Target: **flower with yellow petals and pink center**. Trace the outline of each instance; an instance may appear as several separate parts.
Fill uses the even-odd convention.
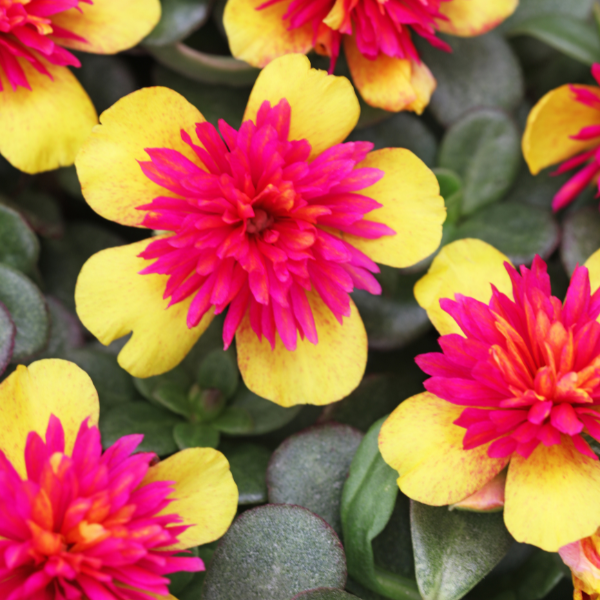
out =
[[[524,156],[532,173],[535,175],[545,168],[558,163],[562,163],[553,175],[574,172],[570,178],[554,196],[552,207],[555,211],[565,207],[575,200],[577,196],[591,184],[598,186],[598,176],[600,172],[600,86],[576,85],[561,86],[545,95],[530,112],[522,143]],[[596,82],[600,85],[600,64],[594,64],[591,71]]]
[[[411,110],[420,114],[427,105],[436,84],[431,72],[422,62],[414,44],[414,36],[422,37],[440,50],[449,51],[449,45],[437,36],[438,32],[468,37],[485,33],[511,15],[518,5],[517,0],[228,0],[224,15],[224,23],[233,55],[257,67],[263,67],[276,57],[293,52],[307,52],[314,48],[318,53],[331,57],[331,72],[343,47],[354,83],[367,103],[391,111]]]
[[[138,435],[125,436],[103,452],[98,427],[98,397],[89,377],[71,362],[52,359],[35,362],[27,368],[21,366],[0,385],[0,398],[3,407],[0,446],[0,588],[4,600],[39,599],[56,600],[146,600],[169,597],[167,574],[181,571],[200,571],[205,568],[201,560],[180,552],[185,549],[214,540],[225,532],[237,510],[237,490],[225,458],[216,450],[204,448],[186,450],[160,462],[153,453],[134,453],[144,436]]]
[[[506,479],[504,515],[507,528],[518,541],[531,543],[551,552],[594,532],[600,521],[600,463],[589,442],[600,437],[600,252],[574,271],[564,302],[552,295],[545,262],[537,256],[530,267],[513,268],[507,258],[490,246],[478,240],[461,240],[444,247],[433,263],[428,274],[417,283],[414,293],[440,333],[441,352],[417,356],[417,362],[430,377],[424,384],[428,391],[403,402],[384,424],[380,436],[380,448],[385,460],[400,473],[399,486],[409,497],[433,505],[460,504],[505,470],[498,482]]]
[[[399,267],[414,264],[434,251],[439,244],[445,211],[435,175],[408,150],[388,149],[372,152],[372,144],[361,142],[342,143],[358,120],[358,101],[348,80],[311,69],[307,57],[292,54],[275,61],[259,75],[239,131],[221,120],[216,128],[178,94],[163,88],[150,88],[130,95],[108,110],[76,161],[84,195],[96,212],[117,222],[160,230],[162,235],[126,247],[107,250],[92,257],[81,271],[76,291],[77,311],[86,326],[105,344],[134,331],[118,360],[134,376],[145,377],[170,370],[180,362],[217,313],[225,313],[222,337],[227,348],[235,337],[240,370],[249,389],[284,406],[302,403],[326,404],[344,397],[359,384],[366,364],[367,342],[364,327],[348,293],[357,288],[380,294],[377,262]]]
[[[160,2],[156,0],[129,0],[125,3],[114,0],[0,0],[0,153],[17,168],[30,173],[34,173],[72,164],[79,148],[97,122],[96,112],[86,93],[67,67],[79,67],[81,62],[66,48],[95,53],[110,54],[132,47],[150,32],[160,18]]]

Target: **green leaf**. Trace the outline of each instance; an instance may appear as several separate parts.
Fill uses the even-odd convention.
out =
[[[523,35],[529,35],[545,43],[568,56],[585,64],[591,65],[600,60],[600,39],[596,28],[593,24],[565,15],[549,14],[525,20],[511,29],[508,34],[512,36]]]
[[[116,407],[102,413],[100,417],[100,429],[104,447],[108,448],[120,438],[126,435],[135,434],[143,434],[144,438],[138,449],[140,451],[153,452],[162,457],[169,455],[179,450],[173,438],[173,427],[182,421],[168,411],[154,406],[146,402],[131,402]]]
[[[513,187],[506,197],[506,202],[526,204],[550,211],[551,211],[551,204],[554,196],[570,177],[569,173],[559,176],[551,176],[548,170],[543,171],[534,177],[525,165],[523,165]]]
[[[75,166],[71,166],[69,167],[64,167],[56,170],[55,172],[58,183],[63,190],[72,197],[85,202],[81,189],[81,186],[78,178]]]
[[[431,100],[430,109],[438,121],[447,127],[475,108],[490,107],[511,111],[518,106],[524,95],[523,77],[519,63],[508,43],[495,31],[484,35],[472,38],[462,38],[451,36],[438,36],[451,45],[452,53],[442,52],[423,40],[415,40],[423,61],[431,70],[437,81],[437,88]]]
[[[172,44],[182,40],[195,30],[202,26],[208,18],[210,14],[210,10],[211,0],[161,0],[162,10],[161,18],[159,22],[152,32],[143,40],[143,44],[154,45],[163,45]]]
[[[35,358],[44,358],[63,357],[65,352],[70,349],[83,346],[84,340],[83,330],[77,317],[64,307],[63,303],[50,296],[45,298],[49,309],[50,327],[50,335],[46,346],[43,353]]]
[[[412,501],[411,506],[411,523],[416,575],[419,588],[424,600],[459,600],[491,571],[505,555],[513,541],[505,526],[502,513],[479,513],[463,511],[451,511],[446,507],[432,507]]]
[[[64,222],[57,202],[54,197],[43,192],[38,192],[30,190],[26,190],[17,197],[14,202],[6,202],[10,207],[20,212],[32,229],[42,236],[51,237],[60,237],[64,232]]]
[[[194,577],[194,573],[182,571],[167,575],[170,580],[169,589],[169,593],[174,595],[178,594],[190,584]],[[190,551],[183,552],[178,556],[186,557],[190,557],[190,553],[191,551],[191,556],[198,557],[198,548],[191,548]]]
[[[447,210],[447,216],[445,224],[454,224],[459,218],[461,213],[462,205],[463,184],[461,179],[453,170],[442,168],[432,169],[440,186],[440,194],[444,199]]]
[[[0,262],[10,266],[24,273],[31,273],[37,262],[40,248],[38,238],[20,214],[7,206],[0,204]]]
[[[175,442],[180,450],[197,447],[206,447],[217,448],[219,444],[220,438],[219,432],[210,425],[206,424],[190,423],[177,423],[173,429],[173,435]]]
[[[503,23],[499,25],[498,30],[504,32],[510,31],[515,26],[526,20],[543,15],[550,14],[556,14],[565,15],[581,19],[587,18],[590,14],[594,0],[552,0],[519,0],[519,4],[515,12]]]
[[[0,154],[0,186],[3,193],[11,193],[24,178],[27,176],[14,167]]]
[[[146,47],[158,62],[182,75],[200,83],[219,84],[235,87],[242,87],[251,86],[258,76],[259,70],[240,60],[230,57],[204,53],[182,43],[176,43],[171,45]]]
[[[239,492],[238,505],[261,504],[267,502],[267,488],[266,477],[267,467],[272,454],[267,448],[255,444],[245,443],[243,444],[228,445],[221,449],[230,464],[231,472]]]
[[[20,272],[6,265],[0,263],[0,301],[7,309],[16,328],[12,358],[13,362],[22,362],[44,349],[49,337],[50,327],[48,309],[44,297],[32,281]]]
[[[142,396],[151,402],[160,406],[166,406],[163,402],[164,398],[161,400],[154,397],[158,389],[165,388],[173,388],[185,398],[185,405],[189,407],[187,396],[188,393],[193,383],[193,379],[182,366],[178,366],[173,369],[163,374],[142,379],[140,378],[133,378],[133,382],[135,387]],[[182,414],[189,415],[189,408]]]
[[[351,577],[364,586],[393,600],[421,600],[415,582],[410,579],[394,574],[375,565],[372,540],[383,531],[393,512],[399,491],[396,482],[397,472],[387,465],[381,456],[378,446],[378,436],[384,419],[380,419],[371,428],[365,436],[355,455],[351,465],[349,475],[343,489],[341,511],[343,535],[348,564],[348,572]]]
[[[237,389],[239,378],[239,372],[233,353],[220,350],[214,350],[205,357],[201,362],[197,377],[197,381],[202,389],[216,389],[221,391],[226,398],[231,398]]]
[[[438,162],[440,166],[455,171],[463,181],[462,215],[470,215],[482,207],[500,200],[510,188],[517,176],[521,160],[520,137],[514,122],[503,112],[492,109],[480,109],[469,113],[448,130],[442,141]]]
[[[531,264],[536,253],[546,260],[559,244],[560,232],[558,225],[550,212],[536,207],[512,202],[504,202],[489,207],[482,210],[456,228],[455,233],[455,239],[470,238],[480,239],[490,244],[503,253],[516,265]]]
[[[16,334],[16,327],[6,306],[0,302],[0,375],[3,373],[10,362],[12,357]]]
[[[192,413],[191,405],[186,391],[182,390],[180,384],[170,381],[165,381],[156,386],[152,394],[153,403],[161,406],[177,414],[186,418],[190,417]]]
[[[202,600],[202,589],[204,581],[206,575],[206,571],[202,571],[194,574],[192,581],[177,595],[178,600]],[[214,554],[214,547],[216,547],[216,542],[214,542],[209,544],[197,547],[198,553],[205,565],[207,570]]]
[[[287,439],[274,453],[267,472],[267,483],[269,491],[269,502],[277,504],[292,504],[302,506],[325,519],[338,535],[341,533],[340,509],[342,489],[347,477],[350,464],[363,436],[361,432],[346,425],[324,424],[294,435]]]
[[[356,597],[342,590],[331,588],[322,588],[320,589],[307,591],[294,596],[293,600],[349,600],[356,599]]]
[[[230,406],[223,411],[218,417],[211,422],[211,426],[221,432],[231,435],[247,435],[253,433],[254,423],[249,412],[243,408],[236,406]]]
[[[572,274],[577,264],[583,265],[591,255],[597,251],[600,246],[600,213],[596,207],[587,207],[571,214],[565,219],[563,227],[563,236],[560,250],[562,261],[568,274]]]
[[[300,592],[322,587],[343,588],[346,580],[346,566],[343,548],[334,532],[323,520],[304,508],[295,506],[269,505],[247,511],[237,518],[219,544],[206,575],[202,596],[203,600],[290,600]]]
[[[282,427],[292,421],[298,414],[302,407],[298,406],[286,408],[280,406],[253,393],[241,382],[238,390],[231,403],[231,408],[238,408],[244,410],[250,417],[252,421],[252,429],[244,434],[246,435],[260,435],[274,431]]]

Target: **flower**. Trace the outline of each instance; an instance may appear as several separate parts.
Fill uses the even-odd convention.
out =
[[[560,548],[559,553],[564,563],[571,569],[574,588],[574,600],[598,600],[600,596],[600,532],[596,531],[593,535],[577,541]]]
[[[578,168],[577,172],[561,188],[553,198],[552,208],[556,211],[568,205],[591,183],[597,181],[600,170],[600,88],[593,85],[565,85],[549,92],[536,104],[529,114],[522,142],[523,154],[532,174],[536,175],[544,168],[559,163],[563,163],[552,175],[558,175]],[[596,64],[591,68],[594,78],[600,85],[600,64]]]
[[[431,505],[455,504],[474,493],[507,467],[504,517],[507,528],[516,539],[555,552],[562,546],[592,534],[600,522],[600,462],[586,440],[600,439],[600,296],[600,251],[574,272],[564,303],[552,295],[545,263],[537,256],[531,268],[514,269],[503,254],[480,240],[465,239],[445,246],[415,288],[415,296],[439,331],[442,353],[425,354],[417,358],[418,365],[432,377],[424,383],[428,391],[406,400],[394,411],[381,430],[380,448],[385,461],[399,471],[399,487],[410,497]]]
[[[133,46],[152,30],[160,18],[160,0],[93,0],[0,0],[0,153],[17,168],[28,173],[35,173],[73,164],[76,153],[97,122],[96,112],[87,94],[67,66],[80,67],[80,61],[66,48],[101,54],[112,54]]]
[[[226,348],[236,336],[238,363],[245,382],[255,393],[285,406],[301,403],[326,404],[344,397],[359,384],[366,364],[367,346],[365,328],[348,293],[355,287],[379,293],[375,261],[398,267],[412,265],[433,252],[439,244],[445,210],[435,175],[416,157],[403,148],[370,152],[371,143],[341,143],[358,121],[359,104],[348,80],[311,69],[307,57],[293,54],[273,62],[258,76],[239,132],[220,120],[219,133],[182,96],[165,88],[147,88],[127,96],[102,115],[101,123],[79,153],[76,165],[85,198],[98,214],[122,224],[163,229],[169,234],[97,253],[83,267],[76,288],[77,311],[84,324],[104,345],[133,331],[133,335],[119,355],[120,365],[138,378],[167,372],[182,360],[215,316],[229,307],[222,332]]]
[[[3,600],[21,600],[27,598],[109,600],[149,600],[153,598],[169,599],[167,574],[179,571],[201,571],[205,567],[200,559],[179,554],[182,550],[212,541],[223,535],[236,513],[238,493],[226,460],[220,452],[209,448],[188,449],[159,462],[152,453],[134,453],[143,436],[133,435],[123,437],[103,453],[97,424],[99,408],[97,393],[88,375],[71,362],[55,359],[35,361],[27,368],[22,365],[0,385],[1,418],[0,441],[0,587]]]
[[[437,48],[448,51],[448,44],[436,36],[438,31],[464,37],[476,36],[492,29],[513,13],[519,0],[228,0],[224,13],[224,23],[232,53],[235,57],[261,68],[280,55],[296,52],[306,53],[314,48],[319,54],[330,56],[332,73],[342,44],[353,81],[365,101],[370,105],[394,112],[408,110],[422,114],[437,83],[413,44],[413,34],[422,37]]]

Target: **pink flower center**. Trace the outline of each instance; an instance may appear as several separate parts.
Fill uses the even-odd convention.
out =
[[[312,25],[314,36],[313,43],[319,52],[332,57],[331,73],[334,69],[340,46],[342,35],[355,35],[356,43],[359,50],[367,59],[374,60],[381,54],[402,59],[410,59],[420,62],[420,58],[411,38],[411,30],[423,37],[436,47],[447,51],[451,48],[436,36],[438,26],[437,20],[448,20],[440,11],[440,4],[449,0],[340,0],[325,0],[292,0],[283,18],[288,21],[290,30],[296,29],[308,24]],[[333,28],[328,25],[324,21],[337,3],[342,16]],[[261,10],[283,0],[269,0],[257,8]]]
[[[151,594],[167,596],[169,579],[163,576],[178,571],[201,571],[204,567],[200,559],[175,556],[176,551],[166,550],[187,527],[179,524],[181,520],[177,515],[158,515],[172,501],[167,498],[173,489],[170,481],[141,484],[155,455],[142,453],[131,455],[144,436],[133,435],[122,438],[103,454],[98,429],[82,423],[72,454],[66,456],[64,432],[59,420],[52,415],[47,430],[45,443],[37,433],[29,433],[25,453],[27,479],[23,480],[0,451],[0,596],[5,600],[45,599],[92,600],[151,600]]]
[[[0,0],[0,73],[5,75],[14,91],[20,86],[31,89],[25,73],[19,61],[28,61],[37,71],[52,78],[46,66],[47,63],[63,66],[69,65],[79,67],[80,63],[76,57],[60,46],[57,40],[75,40],[85,42],[85,39],[53,23],[52,17],[62,12],[78,6],[80,2],[92,4],[92,0]],[[0,76],[0,91],[4,90]]]
[[[571,203],[586,187],[595,180],[600,172],[600,94],[592,91],[587,88],[582,88],[571,84],[570,88],[577,102],[598,110],[598,123],[583,127],[576,135],[570,136],[573,140],[587,141],[598,140],[597,144],[592,144],[593,148],[577,155],[563,163],[552,175],[559,175],[566,172],[584,165],[571,179],[564,184],[554,197],[552,205],[553,210],[557,211]],[[592,66],[592,73],[596,81],[600,85],[600,63]]]
[[[260,339],[263,335],[274,348],[277,331],[287,350],[295,350],[298,334],[316,344],[318,339],[312,310],[306,292],[316,292],[338,320],[350,315],[349,294],[355,287],[379,294],[381,289],[373,274],[379,270],[372,261],[343,238],[343,232],[372,240],[395,232],[388,227],[362,218],[382,205],[356,192],[372,185],[385,175],[381,170],[357,167],[374,145],[362,142],[338,144],[310,161],[311,145],[305,140],[288,140],[291,110],[287,100],[282,100],[275,108],[264,102],[254,122],[245,120],[238,132],[220,120],[219,133],[209,122],[196,125],[196,133],[201,145],[195,145],[184,130],[181,137],[194,151],[196,158],[193,162],[174,149],[145,149],[151,160],[139,163],[147,177],[176,196],[161,196],[137,209],[147,211],[143,223],[147,227],[174,232],[152,242],[140,256],[155,262],[140,273],[156,273],[169,275],[164,295],[173,305],[193,295],[187,316],[188,327],[195,327],[212,306],[217,314],[229,307],[223,330],[224,347],[229,346],[244,316],[249,313],[251,326]]]
[[[513,300],[492,286],[493,292],[489,305],[456,293],[455,300],[443,299],[439,304],[460,326],[465,336],[453,333],[438,339],[443,352],[417,356],[418,365],[432,377],[424,384],[430,392],[454,404],[466,407],[455,424],[467,430],[463,442],[465,450],[492,442],[488,450],[489,457],[505,457],[517,453],[526,458],[541,443],[548,447],[562,442],[569,436],[578,451],[592,458],[598,459],[581,434],[586,433],[600,441],[600,325],[596,320],[600,314],[600,290],[591,295],[588,270],[580,266],[574,272],[564,303],[552,295],[545,262],[537,256],[530,270],[522,266],[519,274],[509,263],[505,265],[513,284]]]

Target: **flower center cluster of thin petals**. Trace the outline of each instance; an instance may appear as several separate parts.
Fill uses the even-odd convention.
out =
[[[159,515],[171,502],[172,483],[161,481],[143,485],[143,480],[156,455],[144,453],[132,454],[144,436],[133,435],[122,438],[103,454],[98,428],[82,423],[72,453],[66,456],[64,431],[59,420],[52,415],[47,430],[45,443],[37,433],[29,433],[25,453],[27,479],[23,480],[1,451],[0,453],[0,596],[5,600],[149,600],[157,596],[167,596],[169,580],[164,575],[180,571],[200,571],[205,567],[199,558],[176,556],[176,551],[167,550],[187,528],[176,514]]]
[[[401,59],[410,59],[420,63],[420,59],[411,37],[411,31],[424,38],[435,47],[447,51],[451,50],[449,45],[436,37],[438,22],[448,20],[440,11],[440,3],[453,0],[292,0],[283,18],[288,22],[290,31],[311,23],[314,35],[313,44],[318,50],[332,58],[330,72],[333,72],[339,52],[342,35],[354,35],[357,46],[362,55],[371,60],[375,60],[380,54]],[[327,23],[334,24],[328,17],[334,8],[342,14],[336,17],[335,27],[330,27]],[[283,0],[269,0],[257,8],[261,10]]]
[[[85,39],[68,30],[53,23],[54,16],[67,10],[78,7],[80,3],[93,4],[92,0],[0,0],[0,69],[14,91],[19,87],[31,89],[26,75],[18,59],[26,61],[39,72],[52,78],[47,68],[46,63],[61,66],[80,66],[79,60],[60,45],[60,40],[75,40],[85,42]],[[4,89],[0,77],[0,92]]]
[[[195,161],[170,148],[145,149],[151,160],[139,162],[146,176],[176,196],[161,196],[137,209],[147,211],[143,223],[146,227],[173,232],[150,243],[140,256],[154,262],[140,273],[169,275],[164,295],[172,305],[193,296],[187,314],[187,327],[194,328],[213,306],[216,314],[228,309],[223,331],[224,346],[228,348],[244,316],[248,313],[251,326],[260,340],[264,336],[275,347],[277,332],[288,351],[296,349],[297,335],[317,344],[317,331],[308,293],[317,293],[339,322],[352,311],[348,294],[356,287],[378,294],[382,290],[373,275],[379,268],[364,254],[342,238],[344,233],[369,239],[395,234],[388,226],[363,219],[365,214],[383,206],[373,199],[356,193],[380,180],[385,174],[378,169],[357,167],[374,145],[362,142],[337,144],[310,161],[311,145],[305,140],[288,141],[291,109],[286,99],[273,107],[263,102],[255,121],[245,121],[238,132],[221,120],[218,131],[210,123],[199,123],[195,130],[201,145],[196,145],[184,130],[181,138],[194,151]]]
[[[455,300],[443,299],[439,304],[458,324],[464,334],[443,335],[439,341],[443,353],[431,353],[417,357],[418,365],[432,377],[424,383],[429,391],[453,404],[466,407],[455,424],[466,429],[463,444],[466,450],[490,443],[488,450],[489,457],[506,457],[516,453],[527,458],[540,443],[548,447],[571,440],[579,452],[593,459],[597,458],[582,434],[600,440],[600,325],[596,320],[600,314],[600,290],[591,295],[588,270],[580,266],[574,272],[564,303],[552,295],[545,262],[537,256],[531,268],[521,267],[520,273],[506,262],[506,268],[512,280],[513,299],[493,288],[492,298],[488,304],[457,294]]]

